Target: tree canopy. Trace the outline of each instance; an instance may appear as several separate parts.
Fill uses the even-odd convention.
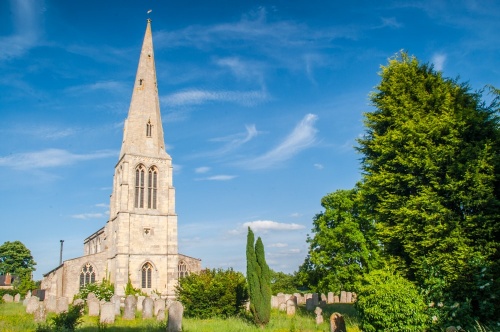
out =
[[[27,276],[31,277],[31,273],[35,270],[35,266],[36,264],[30,251],[23,243],[19,241],[15,241],[11,242],[7,241],[4,244],[0,246],[0,274],[5,274],[9,273],[21,277],[21,278]]]

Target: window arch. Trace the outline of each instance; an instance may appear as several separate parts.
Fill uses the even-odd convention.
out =
[[[151,283],[152,285],[152,274],[153,266],[148,262],[143,265],[141,271],[142,269],[142,279],[141,277],[142,283],[141,281],[142,288],[152,288]]]
[[[82,268],[81,270],[80,277],[80,288],[82,288],[87,285],[93,283],[95,283],[96,276],[95,269],[90,263],[86,263]]]
[[[150,120],[149,120],[146,127],[146,135],[147,137],[151,137],[152,135],[152,125]]]
[[[136,169],[135,180],[135,207],[138,208],[143,208],[144,206],[144,193],[145,195],[144,189],[145,183],[144,179],[145,175],[145,169],[143,165],[139,165]]]
[[[185,277],[189,275],[189,273],[187,269],[187,266],[184,261],[180,261],[178,265],[178,277],[179,279]]]
[[[151,167],[148,172],[148,208],[152,209],[156,209],[157,207],[157,198],[158,176],[158,172],[156,168],[155,167]]]

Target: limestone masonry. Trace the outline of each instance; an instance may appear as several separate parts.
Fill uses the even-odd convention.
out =
[[[100,282],[105,278],[115,285],[115,294],[123,296],[129,277],[134,288],[139,288],[146,293],[159,292],[165,297],[173,298],[178,278],[201,270],[201,260],[178,254],[177,216],[175,212],[175,189],[173,185],[172,159],[165,149],[158,94],[151,28],[151,20],[148,20],[132,95],[128,116],[125,121],[123,139],[118,162],[115,167],[112,192],[110,200],[110,215],[107,224],[84,240],[84,256],[64,261],[61,265],[44,275],[41,287],[46,291],[45,296],[64,296],[71,300],[81,287],[89,283]]]

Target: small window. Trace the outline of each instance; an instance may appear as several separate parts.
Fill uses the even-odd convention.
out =
[[[143,80],[144,79],[139,79],[139,85],[142,86]]]
[[[182,260],[178,265],[178,277],[179,279],[185,277],[189,275],[188,271],[187,270],[187,266]]]
[[[152,125],[150,121],[150,119],[147,124],[146,131],[146,135],[147,137],[151,137],[152,135]]]
[[[141,284],[142,288],[152,288],[151,283],[152,275],[152,271],[153,267],[152,267],[151,263],[147,263],[143,265],[142,270],[142,282]]]

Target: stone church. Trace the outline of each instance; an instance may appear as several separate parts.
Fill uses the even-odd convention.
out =
[[[175,190],[172,179],[173,175],[172,159],[165,149],[164,138],[159,103],[151,27],[151,20],[148,19],[127,119],[125,120],[123,138],[120,154],[114,172],[112,193],[110,199],[110,215],[106,225],[84,240],[84,256],[64,261],[61,265],[44,275],[41,288],[45,290],[45,295],[64,296],[71,300],[81,287],[94,282],[100,282],[105,278],[115,285],[115,294],[124,295],[126,285],[129,279],[134,287],[146,293],[159,292],[163,296],[171,298],[175,296],[174,290],[179,278],[193,272],[199,272],[201,268],[201,260],[183,255],[178,253],[177,216],[175,210]]]

